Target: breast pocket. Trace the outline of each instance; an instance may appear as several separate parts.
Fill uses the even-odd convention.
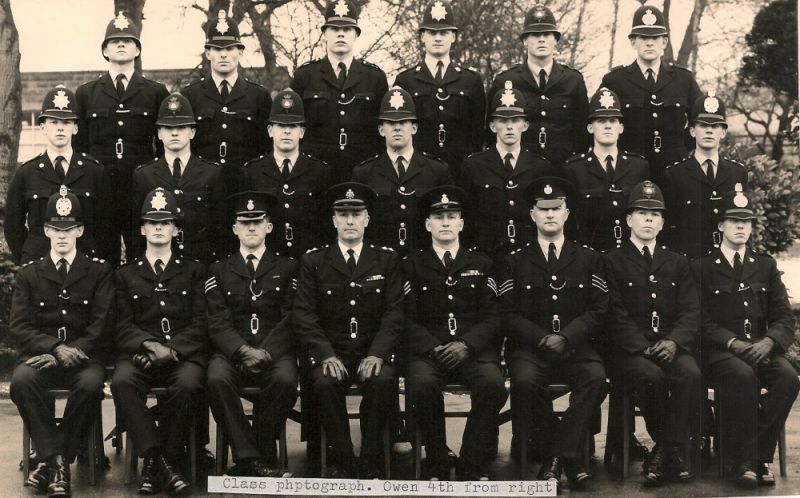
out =
[[[209,232],[209,221],[211,218],[211,213],[209,207],[208,193],[204,190],[198,191],[184,191],[182,198],[181,206],[183,217],[183,230],[188,234],[200,235]]]
[[[88,120],[89,136],[94,137],[103,137],[108,135],[112,132],[113,128],[110,127],[109,118],[109,108],[92,108],[87,111],[86,118]]]
[[[663,101],[662,112],[664,116],[663,125],[664,132],[678,133],[683,131],[686,121],[686,116],[688,112],[688,100],[684,97],[664,97]]]
[[[136,322],[152,309],[155,291],[150,286],[136,286],[129,289],[130,303],[134,313],[133,321]]]
[[[331,114],[331,103],[330,94],[325,91],[306,91],[303,96],[305,111],[309,125],[319,125],[326,122]]]
[[[32,227],[41,226],[45,216],[48,199],[51,194],[50,190],[39,189],[35,190],[26,191],[25,200],[27,207],[27,223],[28,227]]]
[[[375,93],[371,92],[355,92],[353,104],[355,116],[366,118],[367,117],[376,117],[378,113],[378,102]]]
[[[346,311],[342,309],[345,306],[350,306],[345,303],[344,291],[343,286],[331,284],[320,284],[318,288],[318,305],[321,311],[320,315],[329,316],[335,316]]]
[[[571,124],[574,118],[575,106],[573,100],[567,97],[554,97],[548,101],[547,111],[546,111],[549,117],[554,123],[561,124]]]
[[[155,132],[155,121],[156,117],[151,109],[143,108],[132,108],[130,111],[130,125],[128,131],[129,136],[145,141],[149,141]]]
[[[197,125],[197,129],[196,138],[205,143],[213,142],[217,140],[218,132],[214,126],[215,114],[216,113],[215,109],[208,107],[202,107],[199,109],[195,109],[195,117]]]

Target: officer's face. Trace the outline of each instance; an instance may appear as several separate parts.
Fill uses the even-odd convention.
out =
[[[413,135],[417,132],[417,123],[410,120],[405,120],[397,122],[383,121],[379,123],[379,134],[385,138],[387,147],[394,150],[402,150],[411,144]]]
[[[630,42],[632,46],[637,53],[637,58],[642,61],[647,62],[651,62],[655,61],[663,56],[668,40],[666,36],[649,37],[647,36],[630,36]]]
[[[191,139],[195,136],[196,128],[186,125],[188,126],[158,126],[158,137],[163,142],[166,149],[177,154],[180,153],[189,147]]]
[[[706,151],[715,150],[719,147],[722,140],[726,135],[726,128],[720,124],[712,125],[701,123],[696,123],[690,127],[690,133],[696,140],[696,146],[701,149]]]
[[[600,118],[594,120],[587,125],[587,131],[594,136],[594,141],[601,145],[608,146],[612,146],[616,144],[620,135],[623,131],[623,125],[618,118]]]
[[[490,128],[497,136],[498,141],[509,147],[515,146],[520,143],[522,134],[528,129],[529,123],[525,118],[519,117],[513,118],[493,118],[490,123]]]
[[[127,63],[133,61],[136,57],[140,55],[140,51],[134,40],[131,38],[113,38],[107,42],[102,52],[104,56],[108,58],[110,62],[121,63]]]
[[[333,223],[337,231],[337,235],[338,239],[344,242],[357,243],[363,239],[365,229],[368,225],[369,221],[369,215],[367,211],[363,209],[358,211],[340,210],[334,210]]]
[[[459,239],[459,233],[463,230],[464,224],[460,211],[446,211],[432,214],[426,218],[425,223],[426,230],[431,233],[433,241],[439,243],[445,243],[455,241]]]
[[[448,55],[456,38],[456,32],[452,30],[431,30],[423,29],[420,34],[420,38],[422,42],[425,52],[430,55],[436,57],[442,57]]]
[[[291,125],[275,123],[270,123],[267,128],[269,136],[273,139],[274,146],[277,150],[284,153],[289,153],[298,149],[300,141],[304,135],[305,131],[305,127],[298,125]]]
[[[40,126],[49,144],[56,147],[65,147],[70,145],[72,136],[77,134],[78,130],[77,121],[56,119],[47,117]]]
[[[323,37],[326,42],[327,50],[332,53],[341,56],[349,55],[352,51],[356,40],[358,36],[356,29],[352,27],[327,27],[323,29]]]
[[[243,52],[243,50],[237,46],[229,46],[224,48],[210,47],[205,50],[205,54],[210,63],[213,72],[220,75],[228,75],[236,71],[238,68],[239,59]]]
[[[631,228],[632,236],[643,242],[648,242],[655,239],[662,229],[664,224],[664,219],[661,212],[656,210],[636,209],[626,216],[627,225]]]
[[[722,243],[732,248],[738,249],[746,244],[752,232],[752,220],[743,220],[728,218],[718,223],[718,229],[722,235]]]
[[[145,220],[142,224],[140,230],[141,235],[145,236],[148,245],[157,246],[164,246],[170,244],[173,237],[177,236],[178,231],[174,220],[163,220],[157,221]]]
[[[551,32],[546,33],[531,33],[525,36],[523,40],[529,58],[544,60],[548,59],[553,56],[557,44],[557,40],[555,34]]]
[[[45,235],[50,239],[51,249],[58,255],[65,256],[71,253],[75,248],[77,239],[82,236],[84,229],[83,225],[64,230],[59,229],[51,226],[45,225],[44,230]]]
[[[564,225],[569,215],[569,210],[566,206],[566,202],[562,202],[560,206],[553,208],[541,208],[535,205],[530,212],[531,217],[535,224],[540,235],[554,237],[560,235],[563,231]]]
[[[238,238],[242,246],[248,249],[253,250],[258,248],[264,245],[267,234],[272,233],[273,225],[265,218],[254,220],[236,220],[233,226],[233,232]]]

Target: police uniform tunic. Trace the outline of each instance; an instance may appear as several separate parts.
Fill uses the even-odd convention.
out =
[[[114,200],[110,198],[111,191],[108,177],[102,165],[86,154],[73,152],[65,179],[61,181],[47,153],[43,152],[19,167],[15,173],[8,190],[4,228],[6,240],[16,263],[23,263],[41,258],[50,252],[50,242],[44,233],[43,226],[48,200],[51,195],[59,192],[62,184],[80,199],[84,233],[77,241],[78,248],[89,256],[106,256],[113,253],[109,214]]]
[[[527,65],[522,63],[496,76],[488,94],[489,102],[495,102],[494,95],[504,89],[507,80],[512,83],[514,89],[520,91],[524,96],[524,108],[530,125],[528,130],[522,134],[522,147],[532,151],[536,151],[555,165],[559,165],[577,152],[585,150],[588,146],[588,136],[585,125],[589,112],[587,91],[582,74],[578,71],[554,61],[551,72],[547,78],[544,90],[540,89]]]
[[[10,394],[30,432],[40,459],[45,460],[50,456],[59,454],[69,458],[80,447],[87,421],[102,398],[104,371],[100,358],[113,297],[112,268],[101,260],[91,259],[78,251],[64,282],[49,255],[23,266],[17,273],[11,305],[9,329],[18,357],[11,381]],[[23,363],[32,357],[49,353],[60,344],[79,348],[91,359],[79,367],[56,366],[40,371]],[[52,406],[52,399],[44,390],[50,388],[67,388],[71,391],[60,427],[56,426]]]
[[[140,453],[159,446],[172,455],[186,444],[185,422],[193,411],[192,399],[204,389],[207,347],[206,306],[203,288],[205,278],[203,265],[173,253],[159,278],[144,255],[117,270],[115,281],[118,316],[114,332],[114,347],[116,355],[116,365],[111,384],[116,406]],[[146,341],[153,341],[176,350],[179,361],[151,367],[148,371],[143,371],[132,362],[133,355],[144,353],[142,345]],[[167,387],[168,393],[159,403],[159,428],[152,413],[147,407],[144,395],[150,387]]]
[[[378,133],[378,118],[381,99],[388,90],[388,84],[384,72],[375,65],[362,60],[354,59],[349,67],[344,85],[341,89],[329,58],[324,58],[308,62],[296,69],[290,87],[303,98],[305,112],[306,132],[300,149],[326,162],[332,169],[331,184],[350,180],[353,167],[371,156],[380,153],[383,140]]]
[[[447,165],[416,150],[410,158],[405,158],[407,166],[406,174],[400,179],[387,153],[383,153],[360,164],[353,169],[353,181],[368,185],[378,194],[378,200],[369,212],[371,220],[367,230],[369,239],[380,245],[384,245],[392,248],[402,255],[414,252],[417,248],[420,240],[424,240],[424,231],[419,203],[421,198],[430,188],[453,183]]]
[[[220,179],[220,167],[192,154],[187,164],[183,165],[183,172],[177,184],[172,175],[172,166],[168,164],[163,156],[139,167],[134,171],[133,182],[133,206],[140,208],[146,197],[147,193],[156,188],[161,187],[174,193],[177,201],[180,218],[178,236],[172,241],[176,251],[185,256],[209,264],[215,260],[223,253],[225,237],[229,231],[225,222],[222,183]],[[145,242],[142,236],[135,238],[138,255],[143,252]]]
[[[662,62],[653,89],[649,85],[636,61],[629,65],[616,67],[603,77],[601,85],[616,93],[621,101],[625,127],[625,132],[620,137],[620,146],[625,150],[641,154],[649,161],[653,181],[659,185],[663,182],[664,170],[666,166],[680,160],[686,156],[686,131],[687,117],[695,100],[702,95],[699,87],[692,73],[688,69]]]
[[[600,357],[590,339],[598,335],[604,323],[609,300],[600,254],[565,239],[556,265],[551,268],[536,241],[508,255],[498,283],[501,311],[509,340],[506,353],[511,373],[511,398],[515,408],[513,412],[513,430],[516,437],[533,434],[550,442],[552,456],[575,458],[584,441],[592,415],[606,394],[605,371]],[[570,407],[560,422],[554,425],[551,399],[546,385],[553,381],[564,382],[572,387]],[[547,334],[560,334],[565,338],[568,356],[556,360],[536,346]],[[531,433],[531,420],[536,424]]]
[[[714,248],[718,247],[721,241],[721,235],[717,228],[717,221],[722,205],[723,193],[733,191],[737,182],[747,191],[747,172],[741,164],[720,157],[713,184],[706,176],[702,167],[692,155],[682,161],[667,168],[664,186],[664,195],[668,211],[666,241],[671,248],[684,254],[691,259],[704,255]]]
[[[742,260],[742,274],[738,277],[720,249],[716,249],[694,263],[694,270],[701,289],[703,367],[711,383],[717,390],[725,414],[723,432],[729,439],[724,442],[738,461],[771,462],[780,432],[800,389],[797,373],[782,353],[793,343],[796,321],[791,310],[787,293],[775,260],[770,256],[747,249]],[[732,353],[728,343],[734,338],[747,342],[754,342],[765,337],[771,338],[775,344],[768,362],[755,368]],[[760,387],[768,388],[768,396],[760,396]]]
[[[208,307],[209,333],[214,353],[209,361],[208,378],[209,399],[215,418],[223,423],[227,435],[231,438],[234,460],[239,461],[244,458],[259,458],[261,453],[275,457],[275,441],[278,436],[277,428],[282,428],[297,395],[297,372],[295,352],[295,339],[292,333],[290,315],[296,284],[298,261],[292,258],[265,251],[258,263],[253,279],[242,256],[238,251],[228,257],[211,265],[209,277],[205,284]],[[266,350],[273,360],[263,373],[256,374],[243,373],[236,368],[237,350],[244,345]],[[240,400],[239,387],[259,386],[264,390],[252,399],[256,406],[256,418],[251,431]]]
[[[449,165],[453,177],[457,179],[460,173],[461,166],[467,156],[480,150],[484,137],[484,120],[486,105],[485,93],[481,77],[477,72],[462,65],[451,62],[444,73],[441,80],[438,84],[426,64],[423,62],[398,74],[394,83],[409,92],[413,97],[415,106],[418,111],[418,130],[414,138],[415,147],[441,160]]]
[[[649,165],[641,155],[620,151],[617,156],[613,180],[606,174],[604,158],[598,158],[591,149],[588,153],[577,155],[568,160],[563,167],[564,176],[574,185],[576,192],[575,208],[571,210],[572,223],[568,224],[572,230],[576,241],[589,246],[598,251],[605,251],[619,247],[630,238],[630,231],[625,219],[629,195],[634,186],[650,178]]]
[[[277,199],[275,211],[269,213],[270,221],[273,225],[273,232],[268,235],[267,245],[284,255],[298,258],[309,249],[320,245],[323,235],[330,225],[323,222],[329,219],[329,211],[324,204],[324,193],[330,185],[330,169],[325,163],[301,152],[287,179],[283,177],[280,171],[280,165],[276,164],[273,153],[248,162],[244,167],[245,189],[272,193]]]

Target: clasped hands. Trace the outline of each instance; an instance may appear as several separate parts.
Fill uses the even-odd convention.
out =
[[[769,357],[775,344],[774,340],[769,337],[764,337],[752,343],[738,339],[734,339],[730,346],[730,350],[737,356],[752,366],[768,364],[770,360]]]
[[[42,370],[56,366],[73,367],[78,366],[90,359],[80,348],[68,346],[65,344],[58,344],[52,351],[52,353],[45,353],[30,358],[24,363],[27,365],[38,370]]]

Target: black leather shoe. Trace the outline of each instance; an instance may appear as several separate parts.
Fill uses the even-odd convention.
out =
[[[649,451],[646,446],[639,441],[636,437],[635,434],[631,434],[629,446],[629,458],[632,460],[640,460],[644,461],[647,457],[649,453]]]
[[[359,478],[365,480],[380,479],[382,475],[381,469],[379,467],[376,462],[383,460],[374,456],[367,455],[363,455],[359,460]]]
[[[263,460],[256,458],[248,458],[237,463],[238,473],[239,476],[255,477],[280,477],[283,475],[283,471],[269,467]]]
[[[745,461],[734,467],[734,478],[735,482],[739,487],[746,488],[754,488],[758,486],[758,478],[751,462]]]
[[[138,493],[144,495],[152,495],[158,493],[160,490],[160,477],[158,471],[158,465],[157,460],[154,456],[144,457],[139,483]]]
[[[671,446],[669,450],[668,460],[669,476],[673,481],[681,483],[688,482],[692,479],[692,475],[688,465],[684,458],[682,449],[676,446]]]
[[[48,467],[46,462],[40,462],[29,474],[25,482],[25,486],[30,486],[35,488],[40,492],[45,492],[49,483],[48,476]]]
[[[187,493],[189,490],[189,482],[181,473],[177,471],[171,462],[162,454],[157,457],[157,461],[163,484],[163,489],[168,493],[172,495],[179,495]]]
[[[585,490],[588,483],[592,476],[583,468],[583,466],[578,459],[566,459],[564,465],[564,471],[568,479],[569,485],[571,491],[581,491]]]
[[[756,469],[758,484],[761,486],[775,486],[775,477],[773,473],[770,468],[768,463],[763,462],[759,464]]]
[[[546,459],[539,471],[538,476],[538,480],[543,480],[554,481],[556,484],[558,489],[560,489],[562,485],[561,481],[562,467],[562,463],[560,457],[551,457]]]
[[[663,447],[657,444],[650,453],[643,464],[643,469],[642,474],[647,482],[652,485],[657,485],[663,482],[666,457],[665,452]]]
[[[70,496],[70,471],[69,466],[61,455],[54,455],[48,463],[49,474],[47,492],[47,497],[66,497]]]

